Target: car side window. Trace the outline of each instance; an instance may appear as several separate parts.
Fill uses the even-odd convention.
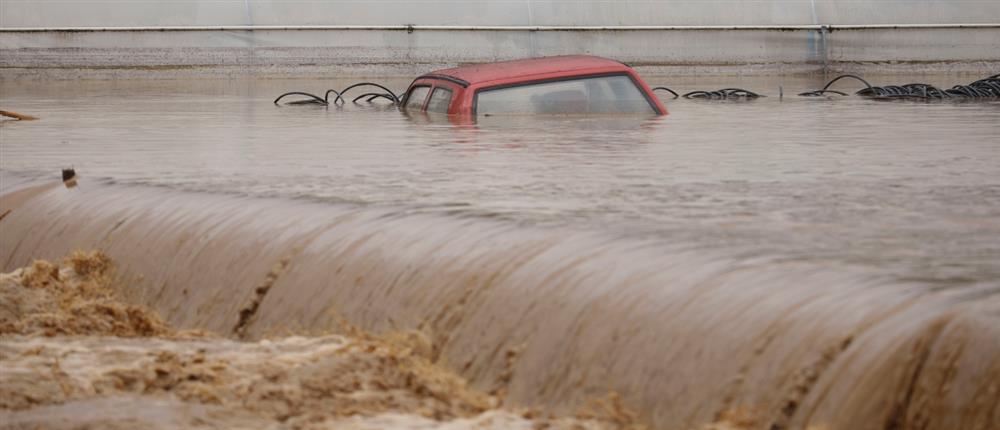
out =
[[[436,87],[432,93],[426,109],[428,112],[447,113],[452,99],[452,90],[442,87]]]
[[[426,86],[414,86],[410,91],[407,96],[404,108],[409,109],[421,109],[430,87]]]

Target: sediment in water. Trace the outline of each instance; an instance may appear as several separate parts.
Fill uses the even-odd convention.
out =
[[[112,273],[110,260],[101,253],[90,254],[75,252],[61,264],[54,264],[44,260],[36,260],[31,265],[0,276],[0,335],[106,335],[124,337],[160,336],[173,332],[155,314],[140,306],[126,304],[116,300],[110,287]]]
[[[235,326],[249,340],[275,333],[323,331],[340,325],[340,316],[369,331],[420,329],[429,338],[431,360],[467,379],[473,388],[503,396],[505,405],[544,405],[547,410],[569,413],[590,397],[616,390],[648,422],[661,428],[693,428],[732,417],[756,423],[753,428],[860,428],[989,429],[1000,421],[1000,298],[994,282],[944,288],[885,279],[857,269],[724,251],[623,240],[584,232],[527,228],[506,223],[415,214],[400,211],[90,183],[78,188],[24,188],[0,202],[0,211],[12,209],[0,223],[0,259],[9,271],[38,257],[56,258],[77,247],[98,247],[120,262],[130,300],[153,307],[173,326],[211,330],[231,336]]]
[[[89,425],[110,428],[539,428],[640,429],[633,416],[621,407],[588,409],[578,417],[556,418],[543,416],[536,410],[502,410],[497,397],[469,388],[463,379],[431,362],[429,341],[419,332],[374,335],[347,325],[342,334],[307,337],[286,337],[250,342],[235,341],[204,332],[181,332],[163,323],[153,310],[122,302],[114,291],[111,261],[100,252],[76,252],[59,264],[38,260],[28,266],[0,276],[0,421],[5,428],[78,428]]]

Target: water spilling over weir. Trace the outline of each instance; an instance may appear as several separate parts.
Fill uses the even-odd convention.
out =
[[[737,407],[761,410],[771,428],[801,428],[809,424],[841,428],[995,428],[1000,412],[1000,295],[988,281],[961,288],[941,288],[818,263],[614,237],[594,232],[519,226],[514,223],[357,206],[188,192],[89,181],[72,190],[55,184],[20,183],[7,176],[2,211],[11,210],[1,221],[0,254],[6,271],[40,257],[54,258],[79,247],[101,248],[120,263],[122,274],[135,278],[134,299],[155,308],[172,324],[253,338],[286,332],[319,331],[337,326],[340,317],[370,330],[421,328],[432,338],[438,359],[485,390],[505,389],[510,403],[572,408],[586,397],[617,390],[651,422],[664,428],[698,427]]]

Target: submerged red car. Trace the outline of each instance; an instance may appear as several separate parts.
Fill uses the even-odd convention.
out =
[[[594,56],[574,55],[527,59],[475,65],[440,70],[420,76],[412,82],[401,101],[402,108],[411,111],[421,111],[459,115],[544,114],[634,114],[667,115],[667,109],[632,68],[617,61]]]

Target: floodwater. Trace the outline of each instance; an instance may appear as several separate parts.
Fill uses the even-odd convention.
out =
[[[909,278],[980,281],[1000,278],[1000,230],[1000,102],[974,103],[879,102],[854,97],[829,100],[774,96],[781,82],[713,79],[698,86],[687,83],[676,90],[722,87],[729,83],[772,95],[754,102],[667,101],[671,114],[664,118],[490,118],[475,125],[453,126],[442,118],[408,117],[389,107],[275,107],[269,102],[282,91],[342,88],[347,82],[284,81],[242,82],[4,82],[2,89],[4,104],[45,119],[34,123],[4,124],[2,170],[51,175],[66,166],[75,166],[82,175],[95,180],[198,191],[298,198],[352,204],[390,206],[412,211],[491,217],[535,225],[566,226],[708,246],[743,247],[794,258],[873,266]],[[784,82],[787,95],[823,85],[822,78]],[[919,78],[937,83],[972,81],[972,77],[949,77]],[[916,80],[904,77],[883,77],[886,82]],[[407,81],[392,81],[391,88],[405,88]]]
[[[0,378],[0,421],[4,428],[21,429],[354,429],[477,429],[628,430],[636,418],[617,398],[598,399],[575,417],[548,418],[527,410],[504,408],[502,394],[471,390],[463,379],[429,361],[434,352],[425,335],[415,331],[372,334],[347,325],[340,335],[277,337],[254,342],[227,339],[201,331],[176,331],[147,308],[123,302],[118,290],[129,286],[115,283],[114,263],[99,251],[73,253],[61,261],[36,260],[31,265],[0,275]]]
[[[284,91],[343,88],[347,81],[279,80],[213,81],[1,82],[3,108],[42,118],[32,122],[3,122],[0,161],[5,194],[74,166],[82,179],[77,189],[45,188],[12,208],[0,241],[6,271],[24,265],[34,257],[56,258],[77,247],[100,247],[149,286],[136,296],[179,326],[231,332],[240,309],[276,262],[287,268],[264,298],[249,335],[323,329],[333,311],[368,329],[427,329],[448,365],[475,384],[486,385],[504,371],[504,351],[517,351],[509,392],[514,402],[568,409],[588,396],[615,389],[650,422],[666,428],[694,427],[741,406],[761,410],[761,423],[789,429],[814,424],[841,427],[995,428],[1000,419],[1000,141],[1000,102],[881,102],[854,97],[800,98],[793,94],[822,87],[824,78],[724,78],[674,80],[654,77],[646,80],[682,91],[740,86],[770,97],[742,102],[666,100],[669,117],[493,117],[456,125],[444,117],[405,115],[385,105],[275,106],[270,102]],[[867,77],[875,84],[920,81],[940,86],[974,81],[974,76]],[[407,81],[389,81],[389,87],[403,89]]]

